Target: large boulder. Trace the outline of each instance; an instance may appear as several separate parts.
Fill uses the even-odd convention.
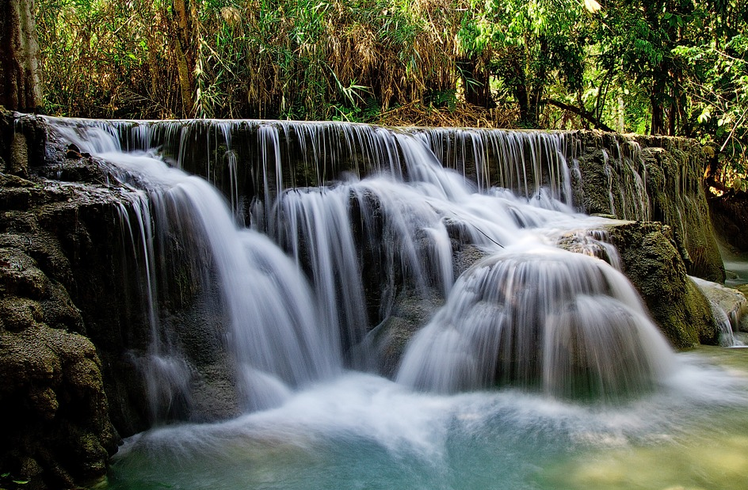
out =
[[[641,295],[653,318],[674,347],[681,349],[691,347],[700,343],[714,345],[719,342],[719,331],[715,323],[708,300],[688,275],[680,253],[676,248],[671,229],[659,222],[631,222],[613,225],[608,228],[609,240],[618,248],[622,271],[631,281]]]
[[[738,331],[746,326],[746,312],[748,312],[748,303],[743,292],[733,288],[726,287],[720,284],[693,277],[692,278],[709,301],[711,305],[715,320],[720,330],[720,345],[730,347],[744,344]]]
[[[109,407],[103,384],[100,359],[92,342],[75,331],[83,328],[82,316],[60,282],[47,276],[39,267],[37,261],[15,246],[7,231],[0,236],[0,290],[3,294],[0,304],[0,376],[3,380],[0,390],[0,468],[17,478],[31,480],[35,488],[71,488],[78,484],[91,482],[106,476],[108,457],[115,452],[119,438],[109,418]],[[6,227],[9,221],[1,220]]]

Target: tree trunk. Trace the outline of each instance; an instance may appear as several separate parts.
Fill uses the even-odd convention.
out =
[[[173,8],[172,21],[175,30],[174,43],[180,88],[183,106],[183,114],[189,118],[194,115],[194,101],[195,85],[194,76],[195,64],[194,32],[191,14],[189,6],[189,0],[173,0],[172,4]]]
[[[652,111],[651,128],[650,134],[655,135],[660,135],[664,134],[665,129],[664,120],[664,113],[662,105],[658,98],[658,94],[653,94],[650,98],[651,107]]]
[[[520,125],[531,128],[537,127],[532,121],[529,103],[529,97],[527,92],[527,88],[524,83],[515,85],[512,89],[512,91],[518,105]]]
[[[39,49],[34,15],[33,0],[0,0],[0,104],[8,109],[29,112],[37,111],[42,105],[42,96],[39,63]]]
[[[465,93],[465,101],[471,104],[487,108],[496,107],[490,91],[489,74],[484,68],[478,68],[478,60],[473,58],[462,59],[457,61],[457,65],[464,83]]]
[[[520,125],[528,127],[535,127],[531,120],[531,116],[526,74],[525,71],[525,57],[521,50],[515,48],[507,51],[502,58],[501,68],[498,74],[502,78],[514,97],[519,111]]]
[[[530,85],[530,92],[528,102],[528,112],[529,118],[527,121],[529,127],[534,128],[538,128],[540,123],[540,117],[542,105],[541,103],[547,80],[548,74],[548,66],[549,48],[547,38],[541,35],[539,40],[540,46],[540,61],[536,73],[534,73],[534,79]]]

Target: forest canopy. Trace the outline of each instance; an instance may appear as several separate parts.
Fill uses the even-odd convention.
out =
[[[44,112],[72,116],[139,118],[205,117],[228,118],[334,119],[366,122],[548,128],[591,128],[700,138],[740,168],[748,145],[748,6],[741,0],[292,0],[36,0],[36,18],[42,57]]]

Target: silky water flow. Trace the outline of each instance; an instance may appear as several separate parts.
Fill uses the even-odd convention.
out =
[[[131,201],[122,211],[123,228],[139,258],[152,339],[148,351],[133,356],[145,379],[154,427],[127,439],[114,459],[108,489],[190,488],[379,489],[743,488],[748,478],[748,430],[745,359],[722,359],[723,353],[675,354],[651,320],[634,288],[616,267],[617,256],[600,231],[608,221],[578,213],[570,206],[569,174],[573,171],[555,135],[531,136],[514,133],[489,141],[504,158],[500,174],[519,191],[490,185],[476,152],[474,180],[443,166],[436,155],[446,152],[429,134],[340,125],[335,129],[378,164],[367,177],[353,171],[335,183],[298,188],[283,180],[281,149],[291,123],[257,124],[263,174],[245,227],[235,182],[226,199],[208,181],[181,170],[182,146],[177,161],[167,166],[152,139],[163,127],[54,121],[61,136],[109,163],[111,175],[131,188]],[[194,367],[159,319],[160,270],[169,235],[183,241],[205,292],[212,291],[230,358],[241,416],[218,423],[165,423],[177,397],[189,407]],[[388,321],[404,298],[436,298],[389,378],[381,375],[382,338],[391,341]],[[587,255],[557,248],[557,240],[572,233],[582,236]],[[233,180],[240,162],[231,147],[230,126],[219,124]],[[318,144],[305,149],[304,159],[318,168],[321,153],[338,151]],[[321,142],[322,123],[291,128]],[[462,268],[457,257],[467,249],[475,256],[471,264]],[[728,363],[729,369],[712,367],[712,357]],[[538,160],[539,148],[552,156],[550,163]],[[636,178],[634,195],[642,196],[641,178]],[[542,165],[551,177],[541,186]],[[136,139],[124,152],[120,141]],[[167,137],[180,131],[167,126]]]

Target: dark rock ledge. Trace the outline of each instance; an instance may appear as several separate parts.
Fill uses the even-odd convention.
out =
[[[104,305],[106,299],[97,299],[95,291],[107,293],[99,298],[114,298],[111,281],[111,267],[97,277],[90,273],[105,262],[111,264],[111,225],[117,223],[118,192],[100,184],[105,180],[100,171],[89,172],[89,183],[76,183],[50,180],[40,177],[45,149],[37,138],[36,127],[11,127],[13,120],[4,112],[0,125],[0,380],[0,469],[11,476],[0,482],[1,486],[11,485],[9,479],[28,481],[23,489],[71,488],[92,483],[106,476],[108,458],[116,451],[119,436],[110,419],[110,406],[104,387],[104,363],[89,335],[102,324],[94,318]],[[98,165],[90,160],[73,165],[93,169]],[[88,297],[85,315],[77,305]]]

